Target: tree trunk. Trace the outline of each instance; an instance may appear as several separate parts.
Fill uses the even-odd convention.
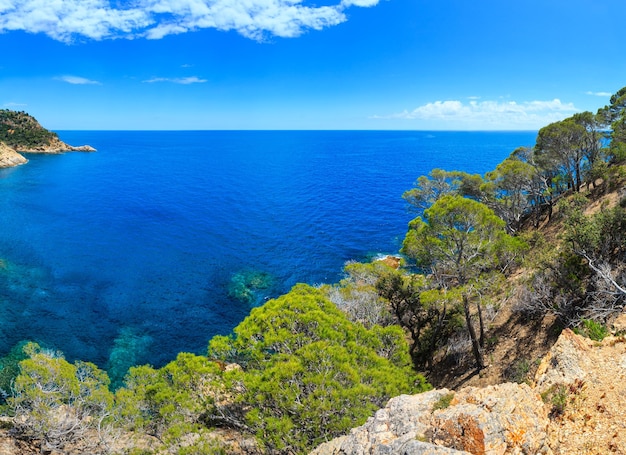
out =
[[[483,335],[485,334],[483,317],[482,312],[481,303],[479,299],[477,302],[477,312],[479,320],[479,345],[482,350],[484,347],[485,336]]]
[[[446,305],[444,304],[442,311],[438,318],[436,328],[434,332],[430,341],[430,345],[427,362],[427,370],[430,371],[433,367],[433,360],[434,354],[439,336],[445,320],[446,314]]]
[[[484,368],[484,360],[483,356],[476,333],[472,324],[469,305],[469,301],[468,297],[465,293],[463,296],[463,303],[466,322],[472,345],[473,352],[476,362],[477,369],[481,369]]]

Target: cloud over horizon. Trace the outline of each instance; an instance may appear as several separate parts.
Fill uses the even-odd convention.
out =
[[[531,101],[519,103],[512,101],[479,101],[472,99],[467,103],[455,100],[429,102],[410,111],[406,110],[402,112],[385,116],[376,116],[372,118],[383,119],[398,119],[430,121],[435,120],[445,125],[450,125],[455,128],[464,127],[475,127],[483,129],[495,128],[500,129],[538,128],[550,123],[561,120],[580,110],[571,103],[564,103],[557,99],[546,101]]]
[[[141,82],[148,83],[152,83],[167,82],[184,85],[188,85],[196,83],[203,83],[208,82],[208,80],[200,78],[196,76],[191,76],[189,77],[169,78],[159,77],[155,77]]]
[[[584,94],[601,97],[610,97],[614,94],[610,92],[598,92],[588,91]]]
[[[101,85],[101,82],[95,80],[91,80],[83,77],[68,75],[62,76],[57,78],[57,79],[70,84],[75,85]]]
[[[0,33],[19,30],[31,33],[43,33],[56,40],[64,42],[73,42],[77,37],[97,40],[119,38],[137,38],[160,39],[167,35],[184,33],[200,29],[211,28],[223,31],[233,30],[248,38],[262,40],[267,36],[296,37],[310,29],[318,30],[339,24],[347,20],[344,10],[350,7],[373,7],[381,0],[342,0],[332,6],[305,6],[305,0],[138,0],[126,8],[116,8],[108,0],[18,0],[14,1],[0,0]]]

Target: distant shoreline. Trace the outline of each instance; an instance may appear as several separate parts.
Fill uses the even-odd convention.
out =
[[[57,140],[47,145],[37,147],[33,149],[15,149],[0,141],[0,168],[9,168],[18,166],[26,163],[29,161],[21,154],[60,154],[73,151],[84,152],[95,152],[96,149],[88,145],[79,146],[77,147],[69,145],[57,139]]]

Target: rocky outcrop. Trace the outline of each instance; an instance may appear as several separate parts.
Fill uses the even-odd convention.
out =
[[[547,444],[548,413],[540,396],[525,384],[507,383],[478,389],[470,386],[456,393],[448,408],[433,413],[432,422],[433,430],[432,441],[437,444],[467,451],[473,454],[545,454],[552,453]]]
[[[576,380],[585,381],[588,375],[585,365],[585,360],[591,353],[590,340],[577,335],[569,329],[565,329],[560,336],[549,352],[542,360],[535,374],[535,388],[541,393],[545,392],[555,385],[559,384],[568,385],[573,384]]]
[[[459,454],[463,453],[496,455],[507,454],[525,454],[582,453],[591,454],[626,453],[626,422],[623,417],[626,406],[626,336],[607,337],[602,342],[592,341],[566,329],[540,363],[532,385],[507,383],[481,388],[467,387],[455,392],[443,389],[412,396],[400,396],[392,399],[362,426],[354,429],[347,435],[319,446],[312,454],[319,455]],[[626,315],[613,322],[620,334],[626,329]]]
[[[503,454],[507,453],[526,454],[552,454],[547,444],[546,430],[549,423],[548,414],[540,396],[527,385],[508,383],[480,389],[470,387],[454,393],[446,389],[436,390],[413,396],[400,396],[392,399],[385,408],[380,410],[361,427],[352,430],[349,435],[318,447],[313,453],[319,455],[462,454]]]
[[[0,168],[7,168],[16,166],[27,163],[29,161],[20,153],[33,153],[56,154],[73,151],[86,152],[94,152],[96,149],[88,145],[81,146],[77,147],[71,146],[57,139],[52,141],[48,145],[40,146],[30,149],[23,149],[19,148],[16,150],[2,142],[0,142]]]
[[[97,150],[89,145],[80,146],[76,147],[67,144],[57,138],[55,138],[47,144],[29,148],[18,147],[17,151],[21,153],[41,153],[58,154],[72,151],[93,152]]]
[[[554,450],[558,449],[561,453],[584,454],[615,454],[626,453],[626,422],[623,417],[626,407],[626,338],[622,336],[610,336],[601,341],[593,341],[575,334],[566,328],[539,366],[535,378],[535,390],[541,393],[553,415],[548,431],[549,443]],[[613,325],[623,324],[625,318],[623,314]]]
[[[28,160],[20,154],[10,147],[0,141],[0,168],[4,168],[17,166],[21,164],[25,164]]]

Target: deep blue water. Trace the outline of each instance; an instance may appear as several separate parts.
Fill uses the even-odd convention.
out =
[[[164,364],[181,351],[204,353],[209,339],[216,334],[228,334],[249,312],[252,306],[285,292],[297,282],[316,283],[338,281],[344,262],[397,252],[411,217],[400,195],[421,175],[436,167],[482,173],[492,169],[518,146],[534,144],[534,132],[135,132],[58,132],[62,140],[74,145],[90,144],[99,150],[95,153],[69,153],[62,155],[28,155],[29,164],[0,171],[0,275],[0,354],[6,353],[18,340],[31,339],[63,351],[69,359],[81,358],[120,372],[132,363]]]

